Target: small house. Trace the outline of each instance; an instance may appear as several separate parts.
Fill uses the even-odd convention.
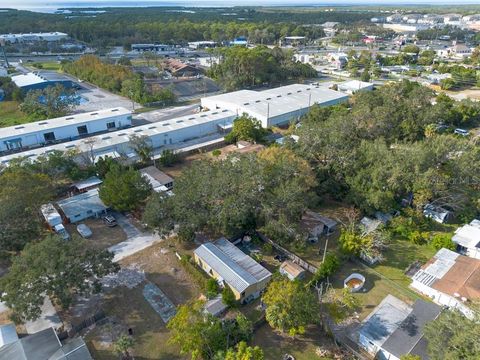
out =
[[[412,280],[411,287],[423,294],[431,298],[435,303],[453,308],[456,308],[467,316],[472,315],[468,304],[480,300],[480,260],[461,255],[448,249],[442,248],[423,266],[413,275]]]
[[[289,260],[285,260],[281,265],[279,271],[282,275],[287,276],[291,281],[304,279],[305,277],[306,272],[305,271],[302,267],[295,263]]]
[[[442,207],[431,204],[426,204],[423,211],[424,216],[433,220],[439,223],[445,223],[449,221],[453,216],[452,212],[443,208]]]
[[[225,238],[221,238],[213,242],[208,242],[203,244],[194,251],[194,257],[196,264],[202,268],[208,275],[217,280],[220,286],[229,286],[233,292],[236,299],[242,303],[248,303],[259,297],[266,287],[271,278],[272,274],[266,269]]]
[[[322,234],[331,234],[335,230],[337,223],[335,220],[330,219],[315,212],[308,210],[303,214],[300,224],[301,228],[307,233],[307,240],[311,242],[316,242]]]
[[[204,306],[204,310],[205,312],[214,316],[217,317],[221,316],[227,309],[228,307],[227,305],[223,303],[222,297],[223,296],[219,295],[214,298],[207,301]]]
[[[377,359],[382,360],[400,360],[401,357],[408,354],[418,356],[422,359],[428,359],[427,348],[428,343],[424,337],[423,330],[427,323],[437,318],[441,311],[441,307],[429,302],[417,300],[412,307],[392,295],[388,295],[382,301],[363,322],[361,327],[358,332],[358,341],[360,346]]]
[[[154,166],[150,166],[139,171],[143,176],[147,178],[151,185],[154,191],[158,192],[161,191],[168,191],[173,189],[174,183],[174,179]]]
[[[81,194],[73,196],[57,202],[59,208],[64,221],[68,223],[75,223],[90,218],[98,218],[107,213],[108,207],[100,200],[98,189],[92,189]]]
[[[464,225],[456,230],[452,240],[457,246],[457,250],[462,254],[473,258],[480,259],[480,220],[475,219],[469,224]]]

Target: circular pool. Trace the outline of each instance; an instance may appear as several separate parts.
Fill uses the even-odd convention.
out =
[[[344,287],[349,289],[351,293],[352,292],[356,292],[360,291],[363,287],[365,283],[365,277],[362,275],[358,273],[353,273],[347,277],[344,281]]]

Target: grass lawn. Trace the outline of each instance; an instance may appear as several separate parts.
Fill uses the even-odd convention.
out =
[[[19,110],[19,102],[15,101],[2,101],[0,104],[0,127],[6,127],[15,125],[29,122],[27,116]]]
[[[47,62],[35,62],[28,65],[28,67],[31,67],[37,70],[43,70],[60,71],[61,69],[61,65],[59,62],[55,61],[51,61]]]
[[[331,339],[327,337],[321,328],[315,326],[307,328],[306,332],[303,336],[299,336],[293,339],[287,335],[283,335],[277,332],[273,331],[269,325],[265,324],[256,331],[253,338],[252,345],[261,347],[264,350],[265,360],[281,360],[285,354],[289,354],[295,357],[296,360],[304,360],[321,359],[316,353],[316,349],[321,346],[332,347],[333,343]]]

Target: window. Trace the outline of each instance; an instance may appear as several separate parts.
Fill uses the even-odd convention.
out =
[[[54,141],[56,140],[54,132],[47,132],[49,133],[44,133],[44,138],[46,142]]]
[[[115,122],[109,122],[106,124],[107,128],[108,129],[112,129],[116,127],[116,126]]]
[[[89,134],[88,133],[88,130],[86,125],[81,125],[83,126],[78,126],[77,129],[78,133],[80,136],[85,135]]]

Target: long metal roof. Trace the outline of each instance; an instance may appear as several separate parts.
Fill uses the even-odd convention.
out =
[[[195,250],[195,254],[223,278],[223,280],[240,293],[244,291],[250,286],[255,284],[271,276],[270,272],[226,239],[222,238],[213,243],[211,242],[203,244]]]

